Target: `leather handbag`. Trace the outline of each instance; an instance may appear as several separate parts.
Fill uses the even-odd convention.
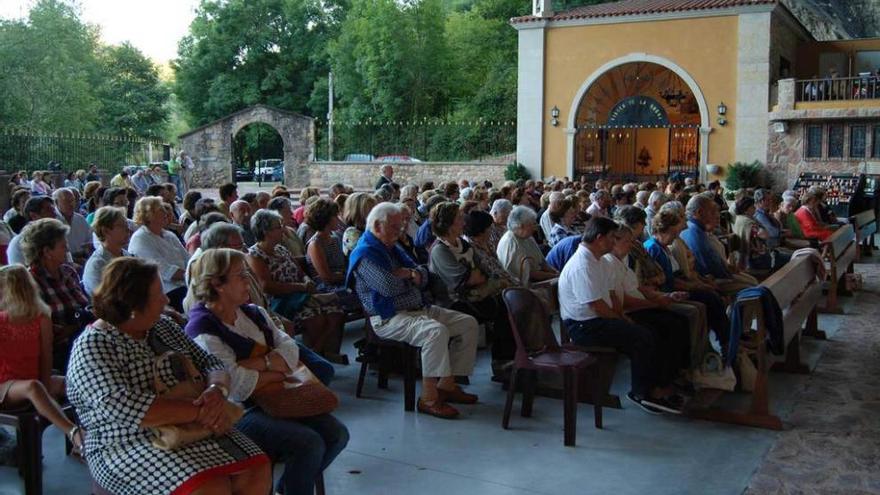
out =
[[[316,377],[301,361],[288,375],[285,381],[268,384],[254,392],[251,397],[262,410],[271,416],[281,418],[304,418],[332,412],[339,404],[338,396],[316,378]]]
[[[154,389],[155,393],[163,398],[196,400],[206,389],[204,378],[188,357],[175,351],[167,351],[154,359],[153,371]],[[168,425],[151,428],[154,435],[152,445],[156,448],[168,451],[177,449],[189,444],[211,437],[214,432],[194,422],[180,425]],[[165,359],[170,361],[176,373],[183,376],[174,387],[167,387],[161,379],[159,373],[159,363]],[[238,421],[243,414],[243,408],[226,400],[224,405],[226,414],[233,423]]]

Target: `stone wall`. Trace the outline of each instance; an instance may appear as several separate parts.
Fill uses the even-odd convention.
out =
[[[844,146],[844,157],[849,156],[849,139],[850,133],[849,124],[866,125],[869,131],[866,144],[869,156],[872,148],[872,128],[876,125],[880,125],[880,120],[871,121],[857,120],[842,120],[838,119],[829,120],[792,121],[787,123],[787,132],[781,133],[775,132],[772,123],[769,129],[768,156],[766,163],[768,170],[774,178],[775,189],[780,190],[792,187],[800,174],[804,172],[823,172],[839,174],[864,172],[875,173],[880,165],[880,158],[827,158],[805,159],[806,144],[805,139],[807,125],[818,124],[823,125],[823,156],[827,156],[827,123],[840,123],[845,125]]]
[[[393,163],[395,182],[403,185],[411,183],[418,184],[428,180],[434,181],[435,185],[445,181],[465,179],[476,181],[488,180],[496,184],[504,183],[504,171],[508,164],[503,163],[471,162],[467,163],[445,162],[425,162],[423,163]],[[381,163],[371,162],[312,162],[307,164],[309,184],[286,182],[293,187],[303,187],[307,185],[326,188],[338,183],[350,185],[357,189],[372,189],[380,175]]]

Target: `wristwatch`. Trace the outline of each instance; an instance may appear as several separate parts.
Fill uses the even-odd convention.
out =
[[[227,387],[221,384],[216,383],[212,383],[208,388],[208,390],[216,388],[216,389],[220,391],[221,395],[225,398],[228,398],[229,394],[229,391]]]

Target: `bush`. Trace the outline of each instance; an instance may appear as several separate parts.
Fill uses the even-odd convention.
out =
[[[745,188],[756,188],[761,187],[768,188],[772,186],[772,181],[770,177],[766,172],[763,164],[759,161],[755,161],[751,163],[736,162],[729,165],[727,170],[726,187],[729,190],[734,191]]]
[[[524,180],[529,180],[531,177],[530,173],[525,166],[520,163],[516,162],[511,162],[507,167],[504,172],[504,176],[506,180],[517,181],[521,179]]]

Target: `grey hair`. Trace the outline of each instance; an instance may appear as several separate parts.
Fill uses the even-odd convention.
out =
[[[609,196],[609,192],[607,190],[603,189],[598,189],[597,191],[593,192],[590,196],[591,203],[592,202],[596,202],[600,199]]]
[[[386,224],[388,221],[390,216],[399,214],[402,212],[400,205],[388,202],[382,202],[373,207],[368,216],[366,222],[367,227],[372,233],[377,234],[376,227],[377,224]]]
[[[536,223],[537,219],[537,215],[531,208],[524,206],[517,206],[512,209],[507,221],[507,226],[509,230],[514,230],[530,223]]]
[[[416,199],[418,192],[418,186],[411,184],[409,184],[402,187],[400,191],[400,196],[401,200],[411,198]]]
[[[559,191],[555,191],[550,194],[549,199],[549,204],[560,203],[565,199],[565,194]]]
[[[281,215],[275,211],[264,209],[260,209],[251,217],[251,232],[256,240],[259,242],[264,240],[267,233],[275,227],[283,224]]]
[[[380,169],[383,174],[386,170],[392,169],[394,167],[390,164],[385,164],[383,165],[382,165]]]
[[[666,201],[666,197],[664,193],[658,190],[654,190],[656,191],[651,192],[650,196],[648,200],[648,205],[654,204],[656,202],[660,202],[661,204]]]
[[[762,188],[759,188],[754,191],[753,196],[754,201],[757,203],[761,202],[764,198],[770,196],[769,191],[766,190]]]
[[[220,222],[211,225],[208,229],[201,233],[201,248],[204,250],[216,248],[226,248],[229,244],[230,235],[237,234],[242,237],[243,230],[235,224]]]
[[[513,205],[509,200],[505,199],[496,199],[493,203],[490,212],[492,214],[500,213],[505,212],[509,212],[513,209]]]
[[[658,212],[667,211],[673,211],[677,213],[684,213],[685,209],[684,205],[679,201],[668,201],[662,205]]]
[[[475,191],[474,189],[470,187],[466,187],[460,191],[460,201],[462,202],[473,199]]]
[[[645,190],[636,192],[636,202],[637,202],[646,206],[650,204],[650,200],[649,199],[652,193]]]
[[[52,194],[52,198],[57,202],[60,196],[66,193],[69,194],[74,195],[73,191],[70,188],[63,187],[56,189]]]
[[[388,184],[383,184],[380,188],[376,190],[374,194],[378,200],[383,201],[390,201],[393,197],[393,187]]]
[[[686,217],[690,219],[694,218],[699,210],[706,206],[714,204],[713,200],[705,196],[701,195],[694,195],[688,202],[686,208]]]

